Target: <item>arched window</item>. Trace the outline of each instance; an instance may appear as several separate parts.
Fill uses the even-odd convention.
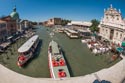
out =
[[[116,37],[118,37],[118,32],[116,32]]]
[[[106,30],[106,33],[108,33],[108,30]]]
[[[120,35],[120,40],[122,37],[122,32]]]
[[[119,20],[118,16],[117,19],[118,20]]]

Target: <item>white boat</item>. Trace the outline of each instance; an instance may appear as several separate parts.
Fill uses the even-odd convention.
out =
[[[54,36],[54,32],[51,32],[50,35],[50,37],[53,37]]]
[[[19,55],[17,63],[18,66],[23,66],[29,59],[33,57],[34,54],[32,53],[34,53],[36,48],[37,48],[39,41],[39,36],[37,35],[35,35],[33,36],[21,46],[18,50]]]
[[[64,31],[64,29],[62,28],[58,28],[58,32],[61,33],[65,32]]]
[[[86,43],[90,41],[92,39],[82,39],[81,41],[82,43]]]
[[[63,78],[70,77],[69,71],[66,63],[63,55],[61,50],[59,46],[55,41],[51,41],[48,48],[48,54],[49,66],[51,78],[55,78],[53,79],[59,78]]]
[[[80,41],[83,43],[87,43],[87,41],[83,39],[83,40]]]
[[[75,31],[70,29],[65,29],[65,31],[64,31],[67,35],[68,36],[71,38],[79,38],[78,34],[79,33]]]

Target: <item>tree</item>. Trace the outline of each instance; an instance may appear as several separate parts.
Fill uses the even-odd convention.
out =
[[[72,21],[70,20],[62,19],[61,21],[61,25],[65,26],[66,25]]]
[[[96,32],[94,31],[98,32],[99,30],[98,26],[100,22],[98,20],[94,19],[92,21],[91,19],[92,26],[91,24],[90,29],[92,32]]]

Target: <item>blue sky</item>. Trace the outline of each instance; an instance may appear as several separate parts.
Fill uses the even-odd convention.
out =
[[[104,13],[104,8],[108,8],[110,5],[110,4],[114,5],[112,6],[118,9],[121,9],[122,15],[124,18],[125,16],[125,0],[0,0],[0,16],[5,15],[9,15],[12,11],[13,8],[16,4],[17,10],[17,11],[20,15],[21,20],[22,19],[26,19],[34,21],[44,21],[54,17],[59,17],[72,20],[76,20],[89,21],[92,19],[96,19],[100,20]]]

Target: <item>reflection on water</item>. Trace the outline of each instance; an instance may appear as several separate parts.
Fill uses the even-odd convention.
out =
[[[34,55],[31,59],[27,61],[27,62],[23,67],[23,68],[27,68],[28,66],[28,64],[29,66],[31,62],[36,59],[40,57],[39,56],[41,51],[42,44],[42,40],[40,38],[39,43],[33,55]]]
[[[10,47],[9,48],[6,54],[1,54],[0,57],[0,63],[12,70],[22,74],[34,77],[50,77],[49,69],[48,64],[48,56],[47,51],[49,42],[53,39],[54,40],[60,45],[63,50],[63,52],[65,56],[66,61],[68,65],[68,67],[70,71],[71,76],[79,76],[87,74],[98,71],[99,70],[103,68],[109,67],[118,61],[118,60],[113,63],[109,64],[107,64],[108,61],[110,57],[109,55],[94,56],[87,47],[86,44],[82,44],[80,40],[81,39],[69,39],[65,34],[61,33],[55,33],[52,39],[50,36],[50,34],[52,29],[43,27],[41,26],[37,26],[36,33],[37,34],[38,34],[40,38],[40,42],[36,52],[35,57],[28,62],[28,64],[26,64],[24,68],[19,68],[16,63],[18,56],[17,49],[28,39],[24,38],[23,38],[19,40],[14,44]],[[9,59],[6,58],[9,57]],[[10,49],[12,50],[9,50]]]

